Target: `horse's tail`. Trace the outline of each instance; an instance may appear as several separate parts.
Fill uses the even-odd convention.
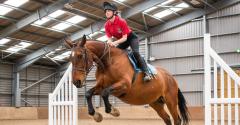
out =
[[[180,90],[179,88],[178,90],[178,106],[180,111],[180,115],[181,115],[183,125],[188,125],[188,124],[190,120],[190,115],[188,109],[186,105],[186,101],[181,91]]]

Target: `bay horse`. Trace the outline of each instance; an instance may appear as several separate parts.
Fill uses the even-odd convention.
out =
[[[134,74],[134,70],[125,51],[122,50],[115,47],[110,47],[107,43],[91,40],[86,40],[86,36],[84,35],[81,42],[79,41],[75,44],[72,43],[70,39],[66,39],[65,42],[67,47],[71,48],[70,60],[73,66],[72,70],[73,84],[78,88],[82,87],[89,71],[93,65],[94,61],[97,65],[96,75],[96,84],[94,87],[87,91],[85,95],[87,100],[88,108],[88,112],[93,118],[97,122],[101,122],[103,118],[101,114],[95,111],[92,102],[92,95],[100,95],[103,99],[105,107],[105,112],[110,114],[116,117],[120,115],[119,111],[110,104],[109,99],[109,95],[112,95],[118,98],[122,101],[129,104],[134,105],[142,105],[149,104],[157,113],[164,121],[166,125],[172,125],[170,117],[166,111],[165,111],[164,107],[165,103],[174,121],[174,125],[188,125],[190,120],[188,110],[185,99],[176,82],[172,75],[165,70],[159,67],[156,67],[157,71],[157,74],[155,78],[145,83],[142,78],[143,74],[142,72],[138,73],[136,77],[134,82],[132,84],[132,79]]]

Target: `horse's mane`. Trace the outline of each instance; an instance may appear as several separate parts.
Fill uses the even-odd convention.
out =
[[[93,44],[95,44],[104,45],[108,43],[97,40],[91,39],[87,39],[86,41],[86,45]],[[118,50],[122,51],[124,51],[120,49],[115,47],[111,47],[112,50],[115,51],[113,50],[117,50],[120,51]]]

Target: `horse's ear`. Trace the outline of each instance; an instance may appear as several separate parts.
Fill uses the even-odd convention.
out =
[[[85,45],[86,41],[86,35],[84,34],[82,38],[82,41],[77,44],[81,44],[78,46],[83,47]]]
[[[66,38],[64,38],[65,43],[64,41],[66,47],[70,49],[73,47],[73,43],[72,43],[70,38],[68,37]]]

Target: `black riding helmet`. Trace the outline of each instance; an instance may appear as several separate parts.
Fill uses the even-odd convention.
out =
[[[103,5],[104,11],[109,10],[111,10],[115,12],[116,10],[117,12],[117,6],[115,4],[107,2],[104,2]]]

